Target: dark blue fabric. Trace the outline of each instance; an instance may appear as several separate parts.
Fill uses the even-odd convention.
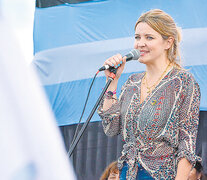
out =
[[[153,180],[153,179],[147,171],[139,164],[138,165],[138,174],[136,180],[145,180],[143,179],[148,180]],[[126,180],[126,172],[127,174],[128,167],[127,163],[124,163],[124,165],[121,172],[120,179],[121,180]]]

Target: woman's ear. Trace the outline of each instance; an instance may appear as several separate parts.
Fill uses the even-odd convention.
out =
[[[166,50],[170,49],[174,41],[174,38],[170,36],[166,41]]]

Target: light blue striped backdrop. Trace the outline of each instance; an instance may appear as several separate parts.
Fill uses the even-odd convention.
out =
[[[170,14],[175,20],[178,26],[182,28],[183,39],[181,45],[183,63],[194,75],[200,86],[202,95],[201,102],[201,110],[207,110],[207,47],[207,1],[203,0],[196,1],[190,0],[101,0],[96,0],[77,4],[68,4],[47,8],[36,8],[35,12],[34,29],[34,58],[33,63],[36,68],[47,94],[59,126],[78,123],[86,97],[92,78],[99,67],[101,67],[105,59],[116,53],[124,54],[133,49],[134,31],[134,26],[139,16],[144,12],[151,9],[158,8],[163,10]],[[85,115],[82,121],[86,120],[101,91],[105,84],[104,74],[100,73],[93,87]],[[118,93],[120,93],[120,88],[130,74],[134,72],[139,72],[144,70],[144,66],[136,61],[128,63],[122,76],[119,83]],[[94,114],[92,121],[96,121],[100,120],[97,114]]]

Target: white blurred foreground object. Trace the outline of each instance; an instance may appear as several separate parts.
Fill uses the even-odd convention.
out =
[[[0,86],[0,164],[0,180],[71,180],[76,179],[72,167],[71,167],[66,154],[59,130],[55,123],[53,115],[50,109],[45,95],[39,85],[40,84],[33,70],[27,66],[19,51],[19,49],[9,28],[0,15]]]

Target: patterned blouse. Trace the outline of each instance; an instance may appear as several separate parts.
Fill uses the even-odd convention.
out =
[[[106,135],[111,136],[121,134],[125,143],[123,147],[122,154],[118,160],[118,164],[120,171],[123,166],[124,161],[128,164],[129,168],[127,172],[127,180],[135,180],[138,172],[138,163],[140,163],[154,179],[174,179],[176,175],[177,167],[179,160],[184,157],[193,165],[194,165],[196,161],[201,161],[200,157],[196,156],[195,151],[196,140],[199,116],[200,94],[199,86],[193,77],[192,74],[185,70],[179,70],[175,68],[172,68],[156,87],[140,105],[141,81],[145,73],[134,74],[129,77],[122,89],[119,99],[113,104],[111,108],[105,111],[102,110],[103,104],[103,100],[98,110],[98,114],[102,119],[103,128]]]

